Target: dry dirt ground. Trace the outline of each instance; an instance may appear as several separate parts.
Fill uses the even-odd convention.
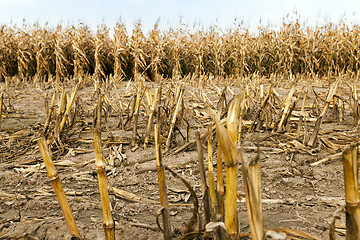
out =
[[[46,93],[51,97],[54,88],[46,85],[25,85],[21,87],[7,87],[5,93],[3,118],[1,122],[0,143],[0,239],[69,239],[70,237],[57,200],[46,173],[36,141],[46,119],[44,101]],[[260,146],[264,148],[261,154],[263,203],[265,229],[280,228],[289,228],[301,230],[323,239],[329,239],[329,226],[335,212],[344,208],[343,168],[339,157],[326,163],[315,166],[309,165],[325,157],[333,155],[322,147],[312,150],[298,148],[292,137],[285,134],[271,134],[271,131],[260,129],[252,133],[243,133],[243,144],[247,149],[245,157],[254,158],[256,154],[253,150],[257,139],[261,138]],[[132,193],[139,197],[139,201],[129,201],[110,193],[112,211],[116,224],[116,233],[124,239],[162,239],[162,235],[156,226],[156,215],[160,208],[155,160],[155,150],[152,140],[148,149],[143,149],[141,139],[146,122],[139,120],[139,147],[133,152],[128,144],[131,137],[131,126],[124,130],[118,130],[119,116],[113,111],[109,116],[108,127],[103,129],[102,139],[116,139],[116,141],[104,141],[104,155],[106,159],[121,145],[122,159],[115,158],[115,167],[108,169],[108,178],[113,187]],[[92,116],[95,103],[95,96],[91,87],[86,87],[78,91],[80,109],[78,121],[81,129],[66,139],[62,152],[53,152],[56,167],[81,234],[86,239],[104,239],[101,204],[95,168],[91,129]],[[193,199],[185,186],[167,172],[166,178],[169,196],[171,221],[177,237],[191,216]],[[192,185],[201,201],[200,179],[195,146],[191,146],[183,151],[164,156],[163,161]],[[350,110],[345,110],[344,122],[332,121],[324,121],[319,135],[333,139],[342,134],[356,138],[357,131],[354,127]],[[238,213],[241,232],[249,232],[243,186],[239,168],[238,187],[239,198],[238,205]],[[206,132],[206,128],[196,126],[196,122],[190,122],[191,128],[189,134],[190,140],[194,139],[196,130]],[[186,142],[177,134],[173,144],[173,148],[180,146]],[[339,225],[337,239],[344,239]],[[340,213],[342,219],[337,222],[341,225],[344,221],[344,213]],[[190,87],[185,102],[191,100]],[[125,88],[127,83],[121,83],[119,89]],[[314,124],[309,122],[308,127],[311,131]],[[283,97],[289,89],[283,89]]]

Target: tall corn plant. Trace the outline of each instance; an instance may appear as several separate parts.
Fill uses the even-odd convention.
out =
[[[94,74],[96,79],[98,80],[105,79],[107,75],[108,76],[110,72],[114,72],[112,71],[113,63],[113,55],[111,49],[113,44],[111,39],[110,38],[109,34],[109,30],[104,23],[98,26],[98,27],[95,38],[95,52],[94,56],[95,60],[95,67]]]
[[[94,38],[93,34],[88,26],[82,23],[80,23],[76,29],[74,38],[72,40],[72,48],[74,55],[73,66],[74,64],[74,76],[77,77],[93,74],[94,68]]]
[[[159,81],[159,76],[162,72],[164,67],[163,59],[165,58],[164,45],[166,44],[163,39],[160,29],[158,27],[158,23],[156,23],[148,38],[146,51],[149,58],[150,63],[151,79],[155,81]]]
[[[17,66],[17,50],[18,48],[17,43],[18,39],[16,35],[16,31],[15,27],[8,27],[5,25],[1,25],[0,28],[0,63],[1,61],[0,68],[0,80],[4,79],[7,77],[11,77],[16,75],[18,71]]]
[[[55,66],[55,76],[57,81],[62,80],[70,75],[72,75],[74,71],[73,67],[74,57],[74,53],[72,50],[72,45],[75,32],[75,27],[68,27],[64,29],[60,24],[56,29],[55,34],[55,44],[54,48]]]
[[[128,38],[125,25],[121,23],[117,23],[114,30],[113,52],[114,60],[114,64],[113,69],[114,73],[114,77],[120,79],[126,76],[127,74],[127,70],[129,55]]]
[[[18,42],[17,51],[18,74],[21,79],[29,79],[35,75],[36,71],[35,47],[35,42],[34,42],[30,32],[30,31],[26,29],[30,27],[29,26],[24,24],[22,29],[18,29],[17,36],[17,44]]]
[[[37,25],[35,25],[32,30],[32,32],[35,37],[35,48],[36,70],[36,74],[39,79],[43,79],[53,74],[54,74],[55,64],[54,54],[55,46],[55,36],[54,32],[49,29],[43,28]]]
[[[146,69],[147,64],[146,60],[147,58],[144,47],[145,40],[145,36],[143,34],[142,30],[142,26],[140,22],[136,23],[132,33],[132,35],[130,39],[130,53],[132,57],[133,67],[133,77],[136,81],[140,80],[141,76],[144,72]]]

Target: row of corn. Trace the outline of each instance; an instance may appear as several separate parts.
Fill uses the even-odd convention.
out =
[[[183,25],[178,28],[161,30],[156,23],[149,33],[143,32],[141,23],[136,23],[130,34],[123,23],[119,23],[112,29],[103,24],[98,26],[95,32],[82,22],[77,25],[51,27],[45,26],[25,24],[21,27],[0,25],[0,79],[18,77],[23,80],[54,78],[58,80],[64,80],[72,76],[79,77],[94,76],[98,78],[106,78],[111,75],[120,78],[136,78],[141,74],[152,80],[157,80],[159,75],[167,78],[191,75],[236,76],[249,76],[256,74],[261,76],[282,75],[328,76],[345,72],[357,75],[359,68],[360,27],[356,25],[350,26],[344,23],[335,24],[331,23],[323,26],[308,27],[298,20],[291,22],[286,22],[277,30],[260,26],[256,34],[240,24],[234,24],[234,27],[224,31],[214,26],[205,29],[200,26],[191,27]]]

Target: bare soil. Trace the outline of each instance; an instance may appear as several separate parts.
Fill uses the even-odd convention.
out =
[[[4,101],[5,109],[1,123],[0,140],[0,239],[70,239],[57,199],[51,186],[36,142],[45,122],[45,95],[52,96],[53,88],[46,84],[37,86],[7,87]],[[273,134],[269,130],[261,129],[249,134],[244,127],[242,140],[248,158],[254,158],[257,139],[263,140],[260,144],[263,149],[261,154],[263,203],[265,229],[282,228],[298,229],[323,239],[328,239],[330,223],[336,210],[344,208],[343,168],[340,158],[315,166],[309,165],[325,157],[341,152],[350,142],[340,144],[337,151],[330,153],[321,145],[315,149],[297,147],[294,136],[285,133]],[[131,149],[129,142],[131,135],[131,125],[125,130],[118,129],[119,115],[114,107],[108,118],[108,127],[103,126],[104,156],[108,160],[114,149],[122,146],[122,159],[115,158],[115,167],[108,167],[108,177],[112,186],[134,194],[141,199],[137,201],[130,201],[117,196],[110,191],[111,206],[116,225],[116,233],[124,239],[162,239],[162,233],[157,229],[156,220],[157,213],[160,208],[155,160],[155,150],[152,140],[146,150],[142,146],[142,138],[147,119],[139,120],[138,149]],[[54,150],[53,154],[56,167],[78,226],[84,239],[104,239],[101,204],[94,161],[91,127],[95,98],[92,87],[85,87],[78,92],[80,109],[77,126],[80,130],[64,141],[63,151]],[[171,207],[170,214],[175,236],[179,236],[183,228],[192,215],[192,199],[188,190],[180,181],[167,173],[166,178]],[[163,157],[164,163],[189,182],[195,190],[201,202],[200,178],[198,169],[196,147],[193,145],[178,153],[171,152]],[[320,135],[332,141],[340,134],[357,138],[358,131],[353,126],[351,111],[346,109],[343,123],[330,117],[322,124]],[[194,109],[198,109],[205,113],[204,109],[195,107],[196,87],[188,86],[184,101],[187,107],[190,126],[189,139],[195,139],[195,131],[206,132],[207,128],[192,119]],[[241,232],[250,232],[239,165],[238,190],[239,195],[238,212]],[[173,150],[187,142],[177,133],[172,144]],[[289,88],[277,89],[284,100]],[[209,90],[209,97],[216,103],[218,96]],[[337,227],[337,239],[344,239],[341,229]],[[290,123],[291,132],[296,132],[296,123]],[[310,121],[307,125],[311,134],[314,124]],[[117,105],[115,94],[109,94],[113,97],[113,105]],[[124,90],[127,83],[121,83],[119,89]],[[344,212],[338,223],[344,223]],[[328,87],[318,88],[328,92]],[[184,125],[181,129],[184,135],[186,131]],[[309,94],[309,102],[314,95]],[[110,138],[117,140],[111,143]],[[232,98],[230,91],[228,99]]]

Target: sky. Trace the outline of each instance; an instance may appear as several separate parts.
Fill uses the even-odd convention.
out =
[[[76,24],[81,21],[88,24],[94,31],[99,24],[104,23],[112,29],[117,22],[123,22],[130,33],[136,22],[140,20],[145,33],[150,32],[157,20],[161,29],[175,28],[179,26],[179,21],[191,27],[195,24],[204,28],[215,25],[220,29],[225,30],[233,27],[235,23],[241,23],[245,28],[256,29],[258,25],[265,26],[279,27],[285,18],[289,19],[299,16],[302,22],[311,26],[318,24],[323,24],[330,21],[337,23],[341,20],[345,20],[348,24],[360,24],[360,0],[345,0],[339,1],[329,0],[235,0],[119,0],[37,0],[0,0],[0,24],[22,26],[23,20],[30,24],[38,22],[42,25],[46,23],[51,26],[71,24]]]

